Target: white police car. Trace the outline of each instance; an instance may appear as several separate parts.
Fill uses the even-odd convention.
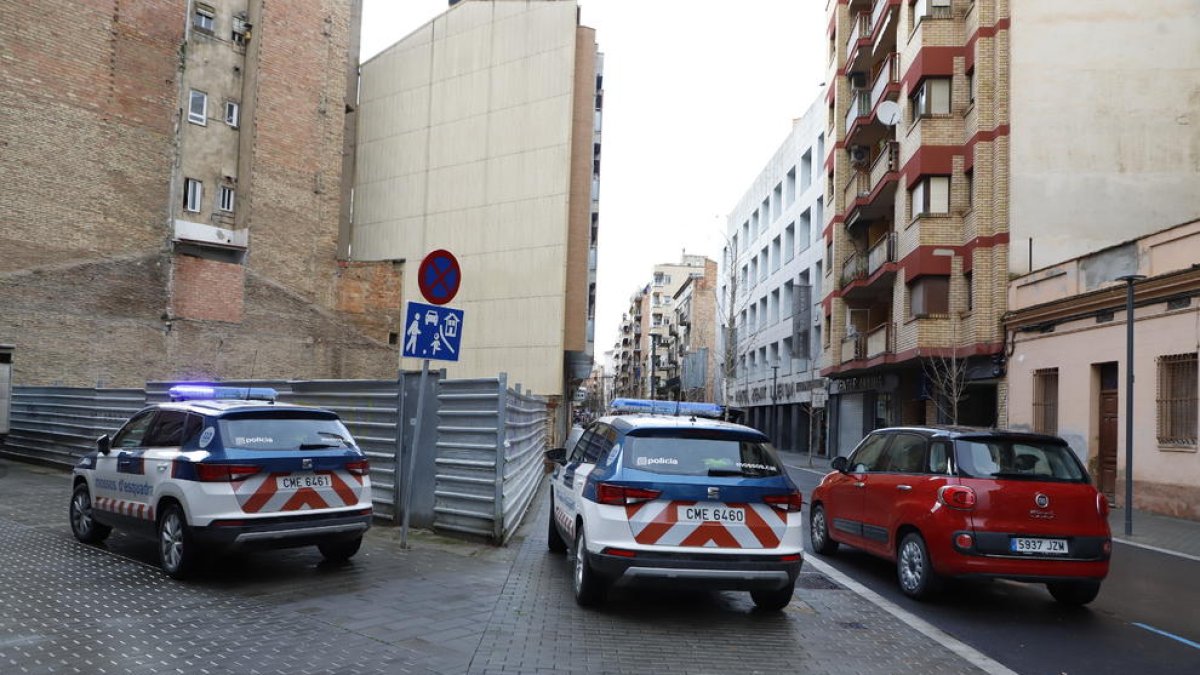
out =
[[[75,467],[69,514],[73,534],[84,543],[99,543],[115,528],[156,538],[162,569],[173,578],[186,578],[204,550],[276,548],[316,545],[327,559],[343,560],[355,555],[372,520],[369,463],[335,413],[317,408],[276,403],[273,389],[183,385],[170,389],[171,403],[153,405],[132,416],[111,440],[106,435],[97,440],[97,449],[83,457]]]
[[[548,523],[549,549],[554,552],[573,551],[574,595],[580,605],[599,604],[612,583],[642,583],[750,591],[756,606],[775,611],[789,604],[802,563],[801,495],[764,435],[755,429],[702,417],[721,415],[716,405],[620,399],[613,402],[615,415],[599,419],[588,426],[568,457],[564,448],[547,451],[546,458],[553,463],[550,518]]]

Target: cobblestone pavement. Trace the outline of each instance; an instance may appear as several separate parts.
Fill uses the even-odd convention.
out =
[[[408,551],[400,548],[394,528],[374,527],[357,558],[344,566],[326,566],[314,548],[218,559],[192,583],[171,582],[155,568],[153,544],[114,534],[104,549],[76,544],[65,521],[70,477],[58,470],[33,468],[0,460],[8,475],[0,481],[0,673],[548,673],[552,672],[629,673],[747,673],[968,672],[973,666],[821,574],[803,573],[792,605],[782,614],[759,613],[743,593],[669,593],[615,589],[601,610],[582,610],[570,598],[568,560],[545,551],[545,498],[510,548],[494,548],[417,532]]]

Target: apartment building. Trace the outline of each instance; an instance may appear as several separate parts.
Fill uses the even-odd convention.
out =
[[[826,253],[823,344],[831,393],[830,431],[839,453],[846,454],[868,430],[882,425],[945,422],[980,425],[1005,424],[1005,316],[1008,278],[1195,217],[1200,211],[1200,164],[1195,161],[1197,133],[1188,96],[1200,86],[1200,56],[1193,1],[1153,0],[1135,5],[1113,0],[831,0],[827,3],[829,52],[828,151],[824,163],[827,215],[823,234]],[[1136,96],[1120,96],[1113,82],[1138,82]]]
[[[805,450],[820,443],[819,409],[823,404],[823,381],[819,374],[821,334],[819,303],[825,279],[821,234],[825,205],[822,165],[825,149],[826,128],[824,102],[818,100],[797,120],[789,134],[729,215],[719,280],[719,312],[721,324],[719,373],[726,405],[743,410],[745,422],[767,433],[779,447]]]
[[[631,294],[628,309],[622,316],[617,339],[612,350],[614,383],[613,388],[614,396],[640,398],[648,397],[648,381],[645,377],[644,356],[649,354],[647,325],[649,320],[649,284]]]
[[[15,381],[20,384],[140,386],[149,378],[385,377],[394,372],[395,350],[387,341],[398,320],[398,280],[388,266],[338,264],[336,245],[342,208],[342,161],[345,130],[353,121],[360,16],[358,0],[317,0],[302,7],[256,0],[143,0],[113,4],[36,0],[6,4],[0,28],[0,137],[5,139],[0,165],[0,251],[0,342],[15,344]]]
[[[716,400],[716,375],[717,359],[716,342],[720,327],[717,310],[717,262],[705,259],[703,273],[691,272],[672,298],[673,321],[668,330],[667,359],[665,365],[668,375],[665,385],[667,399],[680,401],[701,401],[712,402]]]
[[[1200,520],[1200,457],[1197,453],[1197,421],[1200,416],[1200,386],[1197,367],[1200,321],[1200,219],[1189,222],[1016,277],[1008,285],[1010,311],[1004,326],[1011,336],[1008,351],[1008,421],[1012,427],[1060,435],[1086,460],[1099,489],[1116,505],[1125,502],[1127,373],[1128,286],[1116,276],[1141,275],[1133,284],[1134,298],[1133,480],[1135,508]]]
[[[463,284],[452,305],[465,311],[461,359],[444,365],[452,378],[490,377],[501,371],[534,392],[565,403],[592,368],[598,214],[603,63],[592,29],[579,25],[577,1],[463,0],[362,65],[354,181],[354,215],[344,240],[348,256],[355,261],[398,261],[407,289],[415,290],[417,263],[431,250],[446,249],[458,256]],[[562,405],[556,426],[564,438],[569,415]],[[420,300],[420,296],[406,290],[402,300]]]

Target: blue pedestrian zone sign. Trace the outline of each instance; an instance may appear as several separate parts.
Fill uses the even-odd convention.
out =
[[[460,354],[461,334],[464,314],[462,310],[411,301],[406,304],[402,357],[449,361],[458,361]]]

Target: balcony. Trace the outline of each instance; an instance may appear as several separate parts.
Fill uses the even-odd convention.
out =
[[[855,252],[842,263],[841,280],[842,287],[847,286],[854,281],[864,278],[867,274],[866,258],[862,254]]]
[[[857,199],[870,195],[870,179],[868,173],[861,171],[857,171],[850,179],[843,191],[843,199],[844,211],[848,213],[853,207]]]
[[[846,117],[846,135],[849,139],[851,128],[859,117],[864,117],[870,114],[870,92],[862,91],[856,91],[851,93],[850,98],[850,103]]]
[[[851,61],[859,40],[863,38],[869,38],[871,35],[871,13],[864,11],[854,15],[852,19],[852,26],[846,46],[847,60]]]
[[[895,233],[889,232],[879,237],[865,252],[857,251],[844,261],[842,268],[842,280],[843,298],[850,302],[874,301],[885,302],[892,294],[892,284],[895,273],[894,267],[889,268],[888,265],[895,262]]]
[[[895,233],[890,233],[881,238],[872,246],[867,255],[867,267],[866,276],[870,276],[881,269],[887,263],[895,262]]]
[[[895,141],[889,141],[884,149],[875,160],[870,170],[869,179],[869,192],[873,192],[890,174],[899,170],[899,144]]]
[[[865,357],[869,359],[893,352],[891,346],[892,330],[892,325],[890,321],[880,325],[868,332],[865,338],[866,345],[865,350]]]
[[[841,346],[840,363],[844,364],[852,361],[864,359],[866,354],[866,336],[861,334],[855,334],[843,338]]]
[[[870,108],[873,110],[894,85],[898,95],[901,72],[898,53],[891,53],[885,59],[881,68],[872,85],[870,99]]]

